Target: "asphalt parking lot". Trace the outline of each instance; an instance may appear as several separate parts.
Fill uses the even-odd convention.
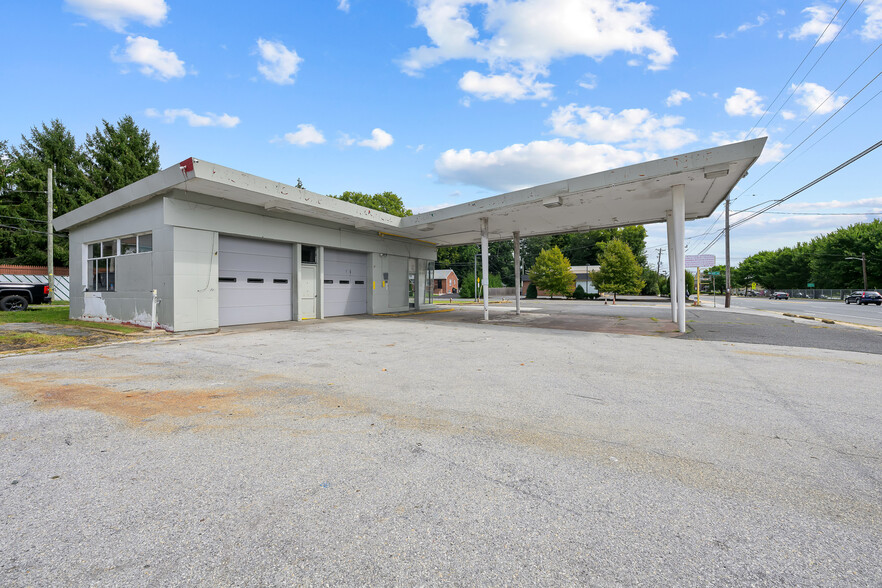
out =
[[[880,585],[882,552],[882,395],[875,384],[882,375],[882,356],[862,352],[456,321],[359,318],[226,329],[213,336],[178,337],[0,359],[0,543],[0,581],[5,585],[306,585],[424,584],[599,585]]]

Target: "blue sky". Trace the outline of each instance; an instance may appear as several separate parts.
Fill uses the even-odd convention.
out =
[[[426,210],[533,185],[720,144],[759,134],[770,136],[763,159],[735,191],[733,210],[742,210],[790,192],[880,140],[882,79],[872,80],[881,70],[882,0],[713,2],[700,5],[670,1],[639,3],[617,0],[326,0],[244,3],[167,0],[41,0],[5,4],[0,25],[4,85],[0,137],[16,144],[31,126],[59,117],[81,142],[104,118],[112,122],[129,113],[159,144],[163,168],[191,156],[291,184],[301,177],[306,188],[321,193],[395,191],[414,211]],[[795,243],[882,212],[882,190],[876,171],[882,161],[882,148],[780,207],[733,231],[733,261],[757,251]],[[699,253],[723,224],[712,219],[687,224],[688,253]],[[664,227],[649,226],[649,247],[665,243]],[[723,259],[722,241],[708,251]]]

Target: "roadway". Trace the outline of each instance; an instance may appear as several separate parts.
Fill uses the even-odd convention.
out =
[[[738,308],[777,312],[785,312],[831,319],[836,321],[875,327],[882,327],[882,307],[872,305],[862,306],[855,304],[848,305],[841,301],[806,300],[802,299],[778,300],[756,297],[732,297],[732,308]],[[703,307],[712,304],[712,297],[703,294],[702,299]],[[717,307],[723,306],[724,302],[724,296],[717,296]]]

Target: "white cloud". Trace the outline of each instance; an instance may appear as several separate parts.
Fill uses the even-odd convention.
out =
[[[218,115],[210,112],[200,115],[188,108],[180,109],[166,109],[161,112],[153,108],[149,108],[144,112],[147,116],[155,118],[161,118],[167,123],[173,123],[179,118],[184,118],[190,127],[215,127],[232,128],[238,125],[242,120],[238,117],[226,114]]]
[[[788,110],[782,110],[780,114],[784,120],[793,120],[796,116],[797,115],[793,112]]]
[[[156,40],[140,36],[136,37],[128,36],[126,40],[126,48],[122,54],[117,53],[115,48],[112,57],[115,61],[125,63],[132,63],[140,66],[139,71],[144,75],[164,81],[174,78],[184,77],[186,74],[185,63],[177,57],[175,52],[163,49]]]
[[[546,99],[551,97],[552,84],[537,82],[535,74],[517,76],[509,73],[485,76],[475,71],[467,71],[459,81],[459,87],[464,91],[474,95],[482,100],[501,99],[507,102],[522,99]]]
[[[744,32],[751,29],[760,27],[768,21],[768,17],[765,13],[761,13],[757,18],[755,22],[749,22],[741,24],[736,30],[739,32]]]
[[[882,197],[875,197],[873,198],[865,198],[849,201],[843,201],[837,200],[817,202],[788,202],[781,205],[781,210],[792,210],[796,211],[808,209],[815,210],[854,208],[873,208],[867,212],[878,212],[882,211]]]
[[[94,20],[115,31],[122,32],[129,21],[142,23],[151,26],[160,26],[166,18],[169,8],[164,0],[64,0],[67,7],[73,12]]]
[[[739,87],[737,87],[734,94],[725,101],[725,112],[731,116],[741,116],[745,115],[760,116],[764,113],[764,106],[762,103],[762,97],[758,95],[755,90]]]
[[[526,144],[515,144],[493,152],[449,149],[435,161],[435,170],[440,180],[446,183],[459,183],[484,187],[496,191],[508,191],[570,177],[574,177],[615,168],[654,158],[656,154],[620,149],[610,145],[591,145],[580,142],[569,144],[559,139],[548,141],[536,141]]]
[[[339,0],[337,8],[342,11],[348,13],[350,9],[350,4],[349,0]]]
[[[761,155],[757,161],[757,165],[777,162],[782,160],[791,146],[790,144],[785,144],[779,141],[775,142],[768,140]],[[717,131],[710,134],[710,141],[717,146],[729,144],[744,140],[744,133],[739,133],[735,136],[725,131]],[[769,134],[766,128],[761,127],[754,129],[754,137],[768,136]]]
[[[673,89],[665,102],[666,106],[677,106],[681,105],[685,101],[691,101],[692,99],[689,93],[679,90]]]
[[[394,141],[393,136],[379,128],[374,128],[371,134],[372,138],[359,141],[357,145],[371,148],[375,150],[382,150],[392,145]]]
[[[300,64],[303,60],[294,50],[290,50],[282,43],[259,38],[257,42],[260,57],[263,61],[258,64],[258,70],[268,81],[282,85],[289,85],[294,83],[294,75],[298,72]]]
[[[835,13],[834,8],[825,5],[817,4],[803,9],[802,12],[809,19],[798,28],[792,31],[789,37],[798,40],[809,39],[814,40],[823,34],[819,41],[819,44],[825,44],[831,42],[842,27],[838,24],[830,22]]]
[[[340,133],[338,140],[339,146],[344,147],[348,147],[353,145],[357,140],[346,133]]]
[[[798,88],[794,85],[790,88],[796,91],[796,102],[804,107],[806,114],[826,114],[835,110],[843,106],[849,99],[845,96],[833,96],[829,90],[815,83],[805,83]]]
[[[326,142],[324,135],[311,124],[298,124],[298,131],[293,133],[289,132],[284,135],[284,140],[291,144],[302,146],[306,146],[310,144],[322,144]]]
[[[597,78],[596,74],[586,73],[578,83],[579,86],[583,88],[589,90],[594,90],[597,86]]]
[[[719,33],[714,37],[723,39],[736,37],[735,36],[739,33],[745,32],[749,30],[763,26],[770,19],[766,13],[761,13],[754,22],[749,22],[743,23],[736,28],[735,32],[731,33]]]
[[[864,10],[867,17],[865,22],[859,33],[862,38],[866,40],[877,40],[882,38],[882,0],[867,0],[864,4]]]
[[[552,61],[573,56],[583,56],[599,60],[619,51],[632,55],[645,56],[651,70],[665,69],[676,55],[667,33],[651,25],[653,8],[644,3],[625,0],[417,0],[417,24],[425,29],[432,44],[411,48],[400,64],[403,72],[417,76],[424,70],[452,59],[468,59],[487,64],[491,71],[487,78],[509,74],[518,76],[544,74]],[[504,98],[512,96],[513,91],[501,93]],[[523,97],[534,97],[528,91]]]
[[[419,206],[413,207],[412,212],[415,214],[420,214],[428,212],[431,212],[445,208],[456,205],[453,203],[449,203],[445,202],[440,204]]]
[[[632,149],[652,149],[673,150],[698,139],[692,131],[677,127],[683,122],[683,117],[671,116],[659,116],[646,109],[626,109],[614,114],[609,108],[588,106],[580,107],[574,104],[556,108],[548,120],[554,134],[565,137],[610,143],[622,143],[624,147]]]

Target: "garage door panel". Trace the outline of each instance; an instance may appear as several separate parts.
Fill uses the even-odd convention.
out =
[[[325,249],[324,283],[323,287],[325,316],[337,316],[367,313],[367,255],[363,253],[329,249]]]
[[[221,235],[219,241],[219,321],[221,326],[292,320],[292,246],[288,244]]]

